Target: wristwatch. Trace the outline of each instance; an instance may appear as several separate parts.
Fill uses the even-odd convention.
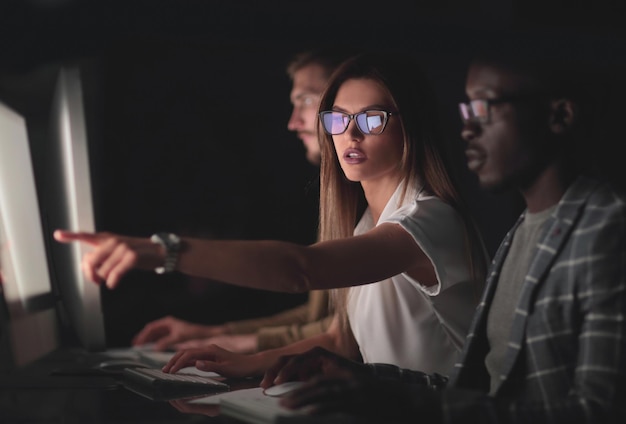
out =
[[[175,270],[181,245],[181,238],[175,234],[171,233],[160,232],[152,235],[150,239],[153,243],[161,245],[166,251],[164,265],[154,269],[157,274],[169,273]]]

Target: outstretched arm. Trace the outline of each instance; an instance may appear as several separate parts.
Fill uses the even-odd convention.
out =
[[[184,238],[176,270],[189,275],[207,278],[247,287],[286,292],[304,292],[316,289],[345,287],[370,283],[407,271],[418,277],[421,272],[426,280],[432,280],[434,274],[432,264],[411,236],[399,224],[384,223],[362,235],[303,246],[281,241],[230,241]],[[146,238],[129,237],[106,233],[79,233],[56,231],[54,235],[57,240],[63,242],[82,242],[92,246],[93,250],[83,257],[83,271],[90,280],[98,283],[105,282],[110,289],[116,287],[123,275],[133,268],[151,270],[163,264],[165,256],[164,248]]]

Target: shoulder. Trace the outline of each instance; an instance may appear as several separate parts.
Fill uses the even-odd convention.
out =
[[[580,177],[571,185],[563,199],[563,203],[570,204],[582,204],[588,208],[600,208],[608,210],[620,210],[626,208],[626,193],[614,185],[606,181],[585,177]]]
[[[424,252],[433,260],[439,261],[444,259],[456,261],[464,254],[466,246],[465,241],[465,224],[460,214],[451,206],[437,197],[431,196],[422,196],[407,203],[383,221],[400,225],[406,232],[410,234]]]
[[[616,225],[623,226],[626,220],[626,194],[609,183],[592,179],[582,178],[575,182],[566,195],[560,209],[557,214],[569,219],[576,219],[575,228],[579,231],[586,228],[595,230],[599,232]]]
[[[597,272],[601,269],[607,271],[611,269],[618,270],[622,255],[626,252],[626,198],[623,193],[607,183],[597,180],[585,178],[576,181],[568,190],[555,213],[557,220],[545,240],[545,245],[555,248],[562,243],[561,255],[565,268],[570,266],[593,267]],[[570,234],[562,242],[558,240],[565,234]],[[564,234],[560,230],[565,229]]]
[[[594,208],[598,208],[608,214],[623,214],[626,209],[626,193],[607,182],[600,182],[596,188],[591,194],[589,198],[589,205]]]
[[[452,206],[435,196],[420,196],[407,202],[384,220],[390,222],[398,223],[405,227],[417,227],[426,230],[429,228],[448,228],[463,225],[461,217],[458,212]]]

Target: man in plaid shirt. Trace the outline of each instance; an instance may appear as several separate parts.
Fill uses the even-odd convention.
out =
[[[268,371],[262,383],[265,387],[292,379],[301,379],[321,373],[281,402],[291,408],[308,406],[314,414],[340,410],[362,418],[358,422],[483,423],[626,423],[626,195],[602,176],[594,154],[599,146],[590,144],[591,101],[584,95],[571,67],[565,69],[548,62],[525,62],[513,45],[508,48],[513,55],[486,55],[472,61],[465,84],[469,102],[460,104],[468,167],[476,174],[482,187],[494,190],[515,188],[521,192],[527,207],[496,252],[483,297],[478,307],[460,359],[450,376],[430,375],[385,364],[356,364],[319,349],[297,356],[284,358]]]

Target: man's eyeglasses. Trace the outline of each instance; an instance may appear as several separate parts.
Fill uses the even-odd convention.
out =
[[[346,131],[351,120],[355,120],[357,128],[365,135],[380,135],[384,130],[388,121],[389,116],[396,115],[397,112],[394,113],[382,110],[368,110],[354,114],[349,114],[337,111],[323,111],[319,113],[320,119],[325,132],[330,135],[339,135]]]
[[[321,96],[321,94],[313,93],[302,93],[295,97],[293,101],[293,106],[296,107],[302,108],[317,107]]]
[[[530,93],[528,94],[524,94],[512,96],[508,96],[494,99],[478,99],[472,100],[467,103],[459,103],[459,109],[462,121],[464,124],[473,122],[486,123],[490,121],[490,114],[491,106],[496,104],[526,100],[536,98],[541,94],[535,93]]]

